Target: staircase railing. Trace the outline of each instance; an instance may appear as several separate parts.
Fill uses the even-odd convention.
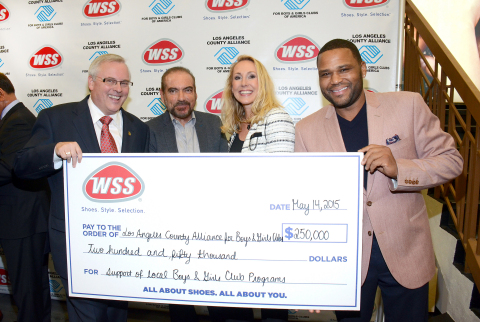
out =
[[[466,252],[465,271],[471,273],[478,289],[480,289],[480,244],[478,238],[480,226],[478,211],[480,192],[480,92],[473,83],[445,45],[412,2],[412,0],[406,0],[406,11],[404,28],[405,38],[404,89],[408,91],[420,92],[434,114],[439,117],[442,127],[452,135],[464,160],[463,173],[458,178],[435,189],[435,198],[443,200],[451,216]],[[433,55],[427,57],[422,46],[422,38]],[[457,105],[453,102],[464,102]]]

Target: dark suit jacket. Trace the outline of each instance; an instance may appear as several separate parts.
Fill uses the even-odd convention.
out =
[[[62,169],[54,170],[53,158],[55,145],[60,142],[76,141],[84,153],[101,153],[87,101],[89,96],[79,102],[63,104],[50,108],[41,111],[35,124],[31,138],[22,150],[18,152],[15,164],[15,172],[17,176],[28,179],[47,177],[52,191],[52,199],[50,213],[51,228],[64,232],[65,228],[63,173]],[[122,109],[123,123],[122,148],[123,153],[127,152],[134,153],[148,152],[149,138],[149,129],[147,125],[131,114]]]
[[[211,114],[195,111],[195,116],[196,120],[195,127],[199,143],[199,148],[202,153],[206,153],[227,152],[228,146],[227,141],[224,134],[222,134],[220,129],[221,125],[221,121],[219,117]],[[157,153],[178,153],[178,150],[176,142],[175,129],[169,113],[165,111],[165,113],[145,123],[151,128],[150,139],[150,152]]]
[[[48,219],[49,199],[48,184],[46,179],[34,180],[21,180],[13,176],[13,168],[16,152],[23,148],[29,139],[35,122],[35,117],[22,103],[18,103],[8,112],[0,123],[0,238],[11,239],[24,238],[37,233],[46,232],[48,227]]]

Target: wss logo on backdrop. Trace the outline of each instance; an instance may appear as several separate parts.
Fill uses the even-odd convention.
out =
[[[51,46],[45,46],[32,55],[29,62],[30,66],[35,69],[46,69],[53,68],[58,66],[62,63],[63,59],[61,54]]]
[[[3,3],[0,3],[0,22],[6,21],[9,18],[10,14],[9,10],[7,9]]]
[[[94,60],[98,57],[102,55],[108,54],[108,52],[106,51],[96,51],[89,59],[89,61]]]
[[[47,22],[52,20],[56,14],[56,13],[52,6],[48,5],[44,6],[40,6],[35,13],[35,15],[39,21],[43,22]]]
[[[157,15],[162,15],[167,14],[176,6],[174,5],[173,5],[171,0],[154,0],[149,6],[153,12]]]
[[[223,47],[213,56],[216,57],[218,62],[219,62],[223,65],[231,65],[234,61],[235,57],[238,56],[239,52],[235,47]]]
[[[317,44],[312,40],[306,36],[297,35],[291,38],[286,41],[278,47],[275,52],[275,58],[279,61],[285,63],[293,63],[304,62],[316,59],[319,52],[319,48]]]
[[[0,286],[4,286],[11,285],[10,280],[8,274],[8,273],[2,266],[0,269]]]
[[[83,185],[83,190],[85,197],[92,201],[99,202],[117,202],[130,200],[139,197],[143,194],[145,186],[143,181],[134,171],[124,164],[117,162],[110,162],[97,169],[88,176]]]
[[[388,3],[390,0],[344,0],[344,3],[347,7],[352,8],[358,9],[369,8],[376,6],[384,5]]]
[[[33,107],[37,113],[40,113],[41,110],[48,108],[54,105],[50,99],[39,99],[34,105]]]
[[[299,116],[305,112],[309,107],[306,103],[302,98],[292,97],[284,101],[282,105],[283,105],[288,114],[292,116]]]
[[[378,47],[371,45],[363,45],[359,50],[360,53],[363,60],[367,64],[374,64],[380,60],[383,56],[378,48]]]
[[[153,114],[158,116],[166,112],[166,107],[162,100],[159,98],[155,98],[149,103],[148,107]]]
[[[223,90],[220,90],[207,99],[204,106],[205,106],[205,110],[213,114],[221,114],[221,110],[222,104],[221,106],[221,101],[223,94]]]
[[[228,11],[237,10],[245,7],[249,4],[249,0],[206,0],[206,6],[208,10],[213,12],[224,11]]]
[[[311,0],[281,0],[286,2],[282,3],[290,10],[300,10],[304,8],[310,1]]]
[[[183,58],[184,52],[179,45],[176,44],[173,40],[167,39],[160,39],[151,45],[143,52],[142,57],[143,61],[147,64],[152,65],[167,64],[179,61]]]
[[[113,15],[119,12],[121,8],[120,2],[117,0],[88,0],[83,9],[83,14],[88,18],[100,18]]]

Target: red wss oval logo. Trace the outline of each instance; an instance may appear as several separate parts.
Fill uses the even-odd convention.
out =
[[[300,62],[304,62],[316,59],[319,52],[319,47],[311,40],[305,36],[295,36],[284,43],[277,48],[275,54],[276,59],[282,62],[293,63]]]
[[[154,65],[163,64],[167,64],[171,63],[176,62],[182,59],[184,55],[184,51],[172,40],[168,39],[160,39],[151,45],[143,52],[142,57],[143,61],[147,64]]]
[[[9,18],[10,14],[9,10],[6,8],[4,4],[0,3],[0,22],[6,21]]]
[[[0,285],[11,285],[9,277],[8,278],[8,273],[5,269],[1,268],[0,269]]]
[[[145,187],[143,181],[134,171],[124,164],[117,162],[110,162],[94,171],[85,181],[83,185],[83,190],[86,197],[90,200],[98,202],[114,202],[125,201],[137,198],[143,193]]]
[[[221,114],[221,107],[222,109],[221,101],[223,94],[223,90],[220,90],[207,99],[205,106],[206,111],[207,111],[213,114]]]
[[[113,15],[119,12],[121,8],[120,2],[117,0],[88,0],[83,9],[83,13],[86,17],[91,18],[99,18]]]
[[[55,49],[51,46],[45,46],[32,55],[30,59],[29,63],[32,68],[39,69],[46,69],[53,68],[58,66],[62,63],[63,59],[62,55]]]
[[[207,0],[206,2],[206,6],[209,11],[217,12],[220,11],[230,11],[240,9],[245,7],[249,4],[249,0]]]
[[[354,8],[368,8],[385,4],[391,0],[344,0],[345,4],[349,7]]]

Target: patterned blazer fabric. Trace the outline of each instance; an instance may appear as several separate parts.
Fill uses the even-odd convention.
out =
[[[242,153],[262,153],[260,152],[272,153],[293,152],[295,143],[295,127],[290,115],[281,108],[273,108],[266,116],[264,120],[256,124],[252,124],[250,129],[243,144]],[[237,134],[236,132],[231,136],[228,148],[230,148]]]

